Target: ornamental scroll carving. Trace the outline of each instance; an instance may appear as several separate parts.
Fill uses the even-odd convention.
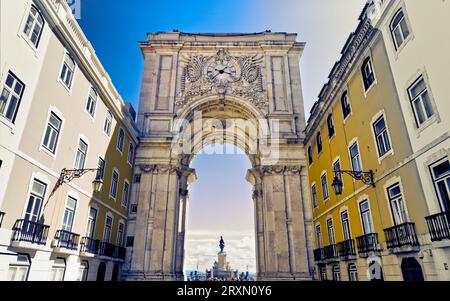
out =
[[[193,99],[205,96],[218,94],[223,101],[227,94],[243,97],[260,109],[267,108],[268,104],[267,96],[264,92],[261,64],[263,60],[263,55],[232,56],[226,49],[220,49],[215,56],[192,55],[191,57],[185,57],[181,60],[184,65],[181,77],[181,84],[180,91],[177,96],[176,105],[182,107],[189,103]]]

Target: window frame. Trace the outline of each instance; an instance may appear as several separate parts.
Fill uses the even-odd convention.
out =
[[[409,21],[405,12],[404,8],[399,8],[393,16],[389,25],[389,30],[391,34],[392,39],[395,51],[398,52],[406,45],[410,38],[412,34],[410,26]],[[399,28],[401,34],[402,42],[399,46],[394,32],[398,28]],[[403,29],[401,26],[402,21],[404,21],[404,23],[408,31],[408,34],[405,38],[404,34]],[[403,14],[402,18],[400,19],[398,23],[394,26],[394,22],[400,13]]]
[[[109,196],[113,199],[116,200],[118,195],[119,190],[120,174],[118,169],[114,168],[112,172],[110,188],[109,192]],[[115,188],[115,195],[111,193],[113,192],[114,174],[117,174],[117,180]]]
[[[336,240],[334,228],[334,224],[333,219],[332,217],[328,217],[326,221],[327,223],[327,232],[329,245],[334,245],[336,244]]]
[[[362,172],[363,170],[362,162],[361,157],[360,151],[359,149],[359,145],[358,141],[354,141],[348,149],[349,151],[350,161],[352,169],[352,171],[358,172]],[[355,168],[353,159],[357,157],[355,156],[354,158],[351,151],[354,146],[356,146],[358,152],[357,154],[359,167],[360,167],[360,170],[356,170]]]
[[[375,228],[373,223],[372,212],[369,200],[368,198],[363,198],[362,200],[358,202],[358,207],[360,215],[361,222],[362,228],[364,235],[372,234],[375,233]],[[364,217],[366,213],[369,218],[370,224],[370,228],[372,229],[366,229],[365,224],[365,219]],[[367,209],[363,211],[362,206],[362,205],[366,203],[367,203]],[[371,230],[372,231],[367,231],[367,230]]]
[[[66,199],[62,218],[61,227],[60,229],[69,232],[73,232],[73,228],[75,223],[77,207],[78,207],[78,200],[74,196],[68,195]],[[67,224],[66,223],[66,212],[72,213],[72,218],[70,226],[70,230],[66,229]],[[75,203],[75,205],[73,209],[69,208],[68,205],[69,200],[73,200]]]
[[[94,239],[95,237],[95,231],[97,222],[98,214],[98,208],[97,208],[90,206],[88,212],[88,219],[86,227],[86,233],[85,233],[88,238]],[[91,219],[91,214],[90,216],[91,211],[95,211],[95,215],[93,219]],[[92,220],[92,229],[90,229],[91,222]]]
[[[78,142],[75,157],[74,169],[78,170],[83,169],[85,168],[86,164],[89,147],[89,144],[86,142],[87,140],[81,137],[78,140]],[[84,154],[84,157],[83,163],[81,167],[77,165],[78,158],[78,154],[79,152],[82,154]],[[85,153],[83,153],[80,149],[80,142],[86,145],[86,149]]]
[[[331,140],[336,134],[336,129],[334,123],[333,115],[334,114],[330,113],[327,118],[327,124],[328,134],[328,138]]]
[[[446,161],[450,163],[449,157],[447,156],[429,165],[429,169],[432,181],[440,211],[442,213],[446,212],[450,210],[450,204],[447,204],[448,208],[445,208],[445,202],[440,195],[440,191],[437,186],[438,181],[439,182],[444,182],[444,185],[446,185],[446,189],[449,197],[450,195],[450,185],[447,184],[447,180],[450,176],[450,174],[444,174],[444,175],[437,178],[434,172],[434,168],[438,167]]]
[[[5,77],[5,80],[2,86],[0,97],[0,111],[4,110],[3,114],[0,112],[0,116],[8,122],[8,123],[15,124],[16,118],[19,110],[26,86],[11,70],[9,70]],[[17,98],[17,103],[15,106],[14,112],[11,119],[6,116],[5,112],[7,113],[10,109],[11,103],[11,95],[15,95]],[[3,108],[1,107],[3,94],[6,89],[9,94],[7,99]],[[14,88],[7,86],[8,75],[9,77],[10,75],[13,79]],[[19,94],[14,91],[17,83],[19,83],[22,87],[20,94]]]
[[[111,135],[111,133],[113,125],[113,121],[114,117],[113,114],[109,108],[107,108],[104,121],[103,130],[104,134],[108,136],[109,138]],[[108,123],[108,127],[107,125]]]
[[[424,73],[422,73],[408,86],[407,91],[408,98],[410,103],[415,122],[416,128],[419,129],[426,127],[427,125],[438,113],[436,109],[430,87],[427,79]],[[426,115],[426,109],[423,103],[423,97],[421,96],[426,92],[428,96],[429,105],[432,111],[433,111],[431,116],[425,118],[421,124],[420,122],[418,114],[415,108],[415,104],[413,103],[417,100],[420,100],[420,106],[423,115],[425,113],[424,118]],[[424,82],[425,89],[422,90],[417,96],[413,98],[413,94],[411,92],[412,89],[418,85],[420,81]]]
[[[317,186],[316,183],[313,183],[311,186],[311,194],[313,202],[313,208],[316,209],[319,207],[318,200],[317,190]]]
[[[116,149],[121,153],[119,154],[123,154],[124,147],[126,138],[126,134],[124,129],[121,127],[119,127],[119,130],[117,134],[117,138]],[[122,140],[121,138],[122,135]]]
[[[352,112],[351,104],[350,101],[349,92],[350,91],[346,90],[342,93],[341,98],[341,109],[343,114],[343,118],[344,122],[346,121],[349,116],[351,116]],[[344,98],[346,101],[346,105],[344,108]],[[347,109],[348,111],[348,112],[346,111]]]
[[[129,142],[128,148],[127,163],[131,166],[133,166],[134,162],[135,152],[135,145],[131,142]],[[131,155],[131,161],[130,158],[130,153]]]
[[[319,156],[323,151],[323,143],[321,135],[321,131],[319,131],[316,136],[316,141],[318,153]]]
[[[122,193],[122,197],[121,204],[123,208],[127,208],[129,203],[130,189],[131,188],[130,183],[127,179],[124,179],[124,181]],[[126,190],[126,186],[128,186],[127,193]],[[124,201],[125,197],[126,199],[124,203]]]
[[[85,112],[93,119],[95,119],[95,116],[97,104],[99,96],[97,90],[91,84],[91,86],[88,93],[86,106],[85,107]],[[92,99],[93,94],[92,96],[91,92],[93,92],[95,96],[95,99]],[[92,112],[89,111],[92,109]],[[89,104],[94,104],[92,105]]]
[[[327,173],[325,172],[324,171],[321,175],[321,182],[322,194],[323,200],[325,203],[330,200],[330,192],[328,188],[328,182]],[[323,179],[325,179],[325,183],[324,183],[323,184]],[[327,192],[326,197],[325,196],[325,191]],[[323,185],[325,184],[325,186]]]
[[[27,42],[31,43],[31,45],[34,49],[38,49],[42,35],[46,22],[44,17],[38,8],[33,4],[31,4],[30,8],[29,8],[27,16],[24,23],[22,27],[22,32],[21,30],[22,35],[26,37],[27,41]],[[41,27],[38,35],[35,42],[32,41],[31,37],[34,31],[38,17],[40,17],[42,21]],[[33,21],[30,27],[29,28],[29,33],[25,32],[25,30],[28,26],[28,21],[31,15],[31,10],[35,8],[36,14],[35,18],[33,16]]]
[[[63,123],[64,121],[55,110],[51,109],[49,114],[47,120],[46,126],[44,130],[43,137],[41,145],[42,149],[49,153],[52,157],[56,156],[57,151],[61,133],[63,128]],[[45,143],[46,138],[49,127],[54,131],[52,132],[56,132],[55,144],[53,150],[48,147]],[[57,129],[50,123],[50,119],[52,116],[58,120],[60,124],[59,125],[59,129]],[[47,142],[50,142],[50,133],[49,136],[49,141]]]
[[[341,212],[340,213],[340,217],[342,228],[343,233],[344,241],[352,240],[352,236],[353,237],[351,232],[350,217],[348,210],[349,209],[346,209]],[[347,216],[346,219],[344,219],[344,214],[348,215]],[[346,229],[348,232],[348,237],[346,237]],[[347,225],[347,229],[345,228],[345,224]]]
[[[398,181],[386,188],[386,191],[388,199],[391,216],[393,223],[394,226],[403,225],[401,224],[407,223],[410,221],[405,198],[401,183],[402,182]],[[401,211],[397,212],[398,216],[401,220],[397,220],[396,216],[394,211],[393,202],[397,202],[397,206],[401,203],[402,208],[403,206],[403,211]],[[397,188],[401,192],[393,196],[391,195],[391,191],[395,188]]]
[[[58,80],[69,93],[70,94],[71,94],[72,88],[74,85],[75,77],[77,66],[74,56],[73,56],[67,51],[65,51],[62,62],[60,70],[58,77]],[[67,70],[70,70],[72,73],[70,80],[69,87],[66,83],[67,77]],[[70,69],[66,62],[66,58],[70,59],[73,63],[73,70]],[[64,69],[65,65],[66,66],[66,70],[64,73],[64,78],[62,78]]]
[[[360,69],[360,73],[362,77],[363,86],[364,92],[365,97],[374,85],[375,86],[377,81],[373,62],[371,56],[367,56],[363,61],[363,62]],[[371,71],[370,75],[366,75],[366,67],[369,66]],[[373,78],[370,84],[368,86],[368,80],[371,75]]]
[[[386,117],[384,113],[377,115],[376,119],[372,122],[372,130],[374,137],[375,143],[377,150],[378,159],[381,160],[388,156],[388,155],[393,154],[393,148],[392,141],[390,137],[390,132],[388,126]],[[377,134],[377,130],[376,125],[383,120],[384,124],[384,128],[385,129],[378,133]],[[381,153],[380,146],[379,136],[383,141],[383,145],[386,151],[383,153]]]

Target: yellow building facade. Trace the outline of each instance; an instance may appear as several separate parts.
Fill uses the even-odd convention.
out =
[[[312,110],[306,131],[305,143],[308,154],[308,166],[314,221],[316,246],[314,252],[317,280],[403,280],[416,279],[435,280],[433,259],[427,251],[427,241],[428,231],[425,217],[428,211],[405,125],[384,42],[381,33],[373,27],[364,9],[356,32],[351,34],[342,51],[342,56],[331,71],[328,82],[323,88]],[[342,183],[342,187],[333,187],[336,183]],[[336,192],[341,188],[343,193]]]

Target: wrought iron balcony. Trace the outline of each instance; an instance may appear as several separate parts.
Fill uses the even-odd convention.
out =
[[[330,245],[329,245],[325,247],[324,247],[323,251],[324,255],[324,259],[334,259],[338,257],[339,256],[337,250],[336,245],[334,244]]]
[[[58,230],[56,233],[53,243],[52,247],[57,248],[62,248],[70,250],[77,250],[78,248],[79,240],[80,236],[77,234],[68,231],[62,230]]]
[[[317,262],[323,260],[324,258],[323,248],[318,248],[320,249],[316,249],[313,251],[314,255],[314,260]]]
[[[360,254],[379,251],[379,247],[378,234],[376,233],[371,233],[356,238],[357,245],[358,251]]]
[[[405,224],[398,225],[384,230],[386,238],[386,244],[389,249],[406,246],[418,246],[419,244],[415,229],[415,223],[403,223]]]
[[[351,239],[338,243],[337,245],[337,249],[339,256],[343,257],[356,256],[355,244],[353,239]]]
[[[0,211],[0,228],[2,226],[3,218],[5,214],[5,213]]]
[[[16,221],[13,227],[13,234],[12,241],[27,242],[34,244],[40,245],[44,245],[46,244],[49,228],[49,226],[40,223],[27,220],[21,220]]]
[[[449,216],[450,212],[448,211],[437,214],[426,217],[426,219],[432,242],[445,240],[450,238],[450,229]]]
[[[107,242],[100,242],[99,253],[97,253],[101,256],[112,257],[114,257],[115,253],[115,245],[111,244]]]
[[[80,251],[81,253],[98,254],[99,250],[100,241],[89,237],[83,237],[81,240],[80,247]]]
[[[115,247],[115,252],[114,257],[122,260],[125,260],[126,256],[126,248],[118,246]]]

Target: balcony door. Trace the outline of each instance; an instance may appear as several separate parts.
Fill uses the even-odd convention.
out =
[[[103,238],[103,242],[105,242],[109,243],[110,241],[112,225],[112,217],[108,216],[107,215],[105,225]]]
[[[334,228],[332,219],[331,218],[327,220],[328,235],[329,239],[329,245],[334,245],[335,243],[335,241]]]
[[[28,221],[37,222],[39,221],[46,189],[46,185],[38,180],[34,179],[34,180],[28,201],[24,219]]]
[[[447,157],[445,159],[438,162],[430,167],[437,195],[439,201],[439,205],[441,212],[448,212],[450,205],[450,163]]]
[[[399,183],[398,183],[388,188],[388,194],[392,213],[395,226],[396,225],[400,225],[408,222],[408,219],[403,197],[401,192],[400,185]]]
[[[316,228],[316,237],[317,245],[319,249],[323,248],[323,242],[321,233],[321,229],[320,225],[317,225]]]
[[[94,208],[90,208],[87,227],[86,233],[86,237],[93,238],[94,238],[94,234],[96,221],[97,215],[97,210]]]
[[[62,230],[69,232],[72,232],[73,224],[77,202],[75,198],[69,197],[65,208],[63,219]]]
[[[343,231],[344,240],[346,241],[351,240],[351,235],[349,222],[348,211],[345,211],[341,213],[341,219]]]

